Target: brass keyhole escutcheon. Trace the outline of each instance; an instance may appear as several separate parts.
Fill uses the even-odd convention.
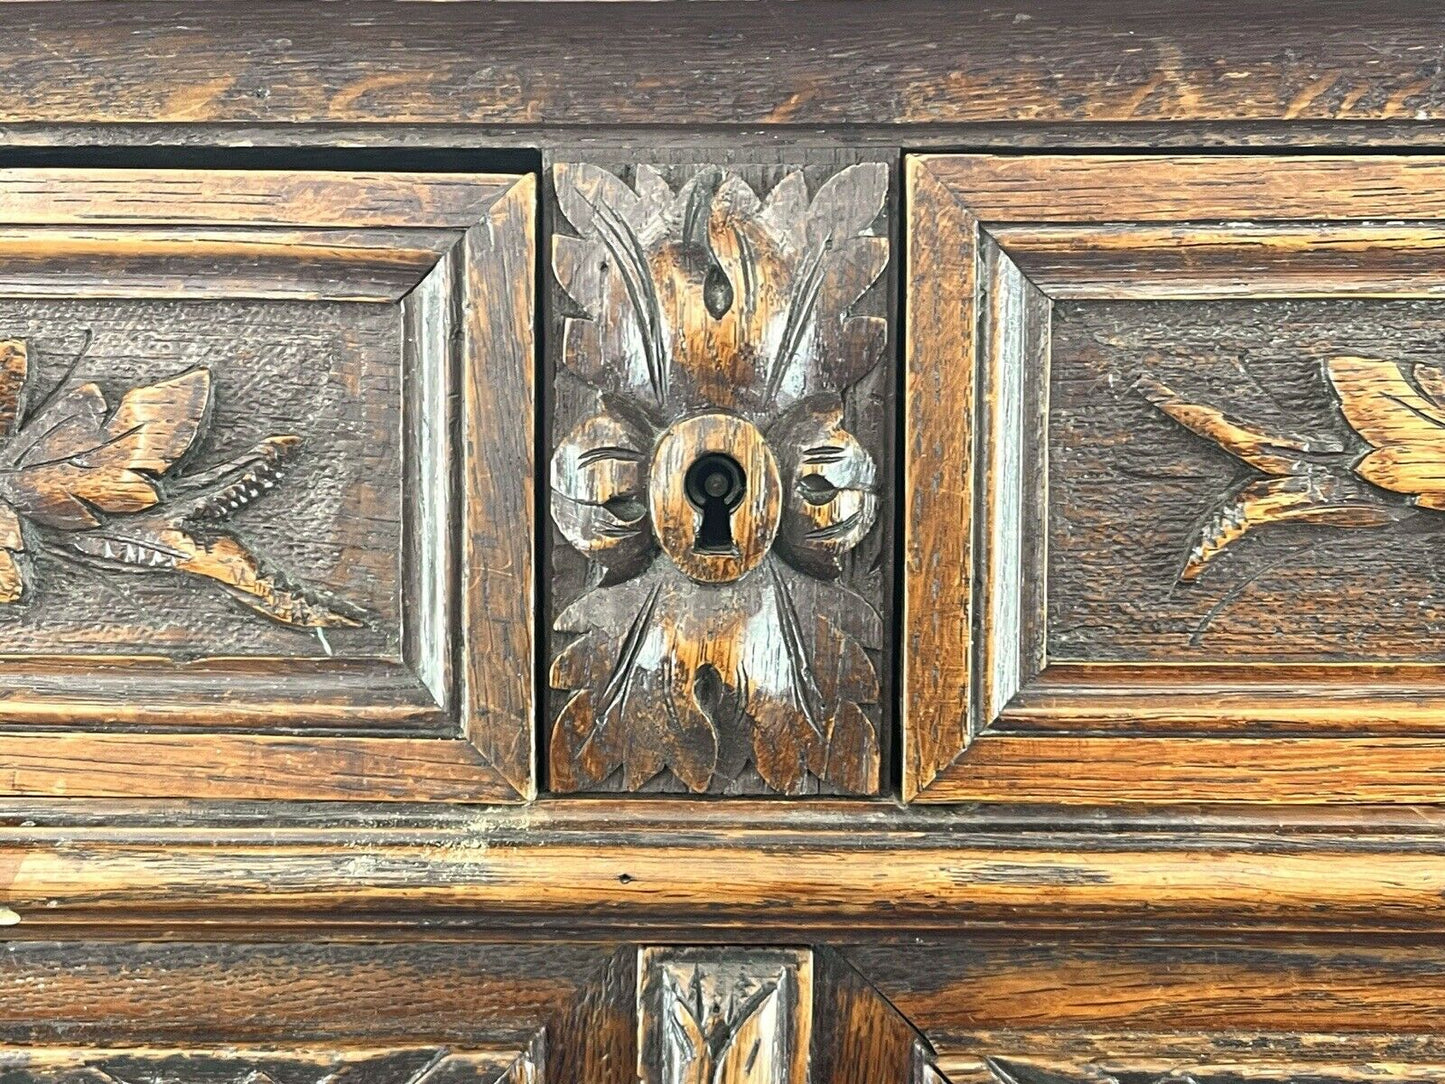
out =
[[[688,577],[703,583],[723,583],[735,580],[762,562],[776,535],[781,515],[781,482],[774,456],[758,428],[744,418],[718,413],[689,417],[672,425],[658,441],[649,473],[649,503],[658,540],[664,551]]]

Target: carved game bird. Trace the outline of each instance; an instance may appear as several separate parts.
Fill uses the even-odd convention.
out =
[[[1214,557],[1253,529],[1274,523],[1304,522],[1342,528],[1379,526],[1397,520],[1412,507],[1445,511],[1445,372],[1435,366],[1342,355],[1325,361],[1324,374],[1347,425],[1369,448],[1364,453],[1352,452],[1336,441],[1302,438],[1233,419],[1214,407],[1189,402],[1154,377],[1146,376],[1138,382],[1140,392],[1161,411],[1196,434],[1210,440],[1266,477],[1249,481],[1232,490],[1204,523],[1178,577],[1183,583],[1196,579]],[[1407,499],[1392,502],[1384,491]]]

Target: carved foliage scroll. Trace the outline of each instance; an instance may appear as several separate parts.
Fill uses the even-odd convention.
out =
[[[889,262],[889,243],[879,224],[889,190],[885,165],[853,164],[820,181],[787,171],[769,189],[721,167],[705,167],[680,180],[643,165],[624,178],[594,165],[563,164],[553,171],[560,224],[551,252],[562,308],[551,482],[551,511],[562,540],[588,561],[587,572],[557,580],[551,684],[558,691],[550,745],[551,786],[556,791],[659,788],[731,792],[877,792],[880,765],[881,557],[860,572],[860,544],[877,529],[883,456],[879,369],[889,338],[886,318],[863,312]]]
[[[238,456],[210,469],[188,472],[179,467],[204,439],[212,408],[212,379],[207,368],[192,368],[150,385],[127,389],[112,408],[97,383],[72,381],[73,367],[47,388],[32,369],[25,339],[0,340],[0,603],[16,603],[26,594],[32,556],[42,551],[74,564],[114,573],[176,573],[213,581],[254,611],[283,624],[314,629],[362,624],[359,611],[293,583],[264,565],[224,524],[232,514],[276,488],[288,463],[301,449],[300,437],[272,435]]]
[[[639,955],[639,1080],[646,1084],[807,1084],[812,1012],[812,956],[806,951],[679,949],[643,949]]]

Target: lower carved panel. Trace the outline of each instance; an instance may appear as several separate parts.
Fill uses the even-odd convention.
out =
[[[248,1049],[78,1048],[63,1047],[0,1048],[0,1082],[7,1084],[271,1084],[540,1084],[542,1077],[537,1048],[503,1048],[481,1051],[456,1051],[439,1047],[417,1047],[335,1050],[281,1047]]]

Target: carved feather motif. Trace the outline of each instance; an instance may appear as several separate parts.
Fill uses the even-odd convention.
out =
[[[1344,422],[1369,448],[1351,461],[1342,444],[1276,432],[1233,418],[1214,406],[1191,402],[1149,375],[1137,382],[1141,394],[1168,416],[1269,478],[1247,482],[1228,493],[1202,524],[1178,576],[1184,583],[1198,578],[1210,562],[1248,532],[1276,523],[1303,522],[1342,528],[1376,527],[1398,520],[1411,506],[1445,510],[1445,410],[1437,397],[1445,388],[1445,378],[1435,366],[1409,366],[1387,360],[1342,356],[1327,360],[1323,373],[1337,400]],[[1407,502],[1389,500],[1392,493],[1408,498]]]

